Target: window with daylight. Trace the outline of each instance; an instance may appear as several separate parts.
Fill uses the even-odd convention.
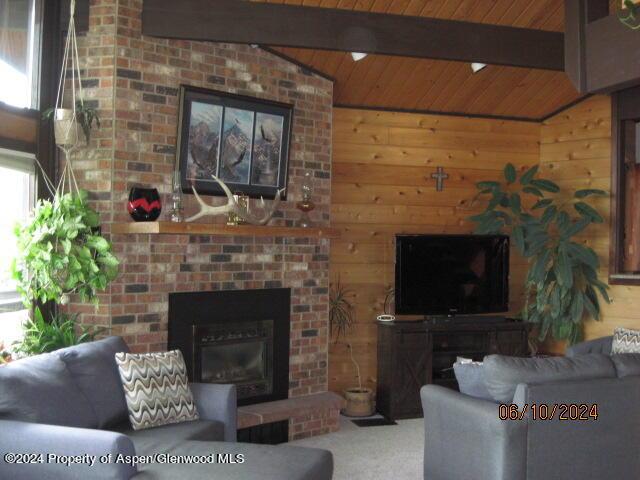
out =
[[[21,325],[27,316],[27,312],[16,289],[16,283],[11,279],[10,267],[17,250],[14,232],[16,224],[25,220],[34,204],[35,198],[35,162],[33,156],[26,154],[0,149],[0,204],[3,212],[0,216],[0,340],[7,348],[14,341],[20,338],[21,332]]]
[[[37,100],[37,84],[39,59],[40,31],[39,26],[41,0],[0,0],[0,101],[16,107],[25,108],[35,108]]]

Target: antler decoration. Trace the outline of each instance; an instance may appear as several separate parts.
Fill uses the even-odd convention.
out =
[[[196,214],[186,219],[187,222],[191,222],[205,216],[233,213],[237,215],[248,223],[256,225],[264,225],[268,223],[273,216],[277,209],[281,200],[281,195],[285,190],[285,188],[279,189],[274,199],[270,209],[268,209],[263,198],[261,198],[262,215],[255,215],[249,212],[248,209],[239,205],[232,193],[225,183],[213,174],[212,177],[221,187],[227,196],[227,202],[225,205],[217,206],[208,205],[198,194],[194,186],[192,188],[194,195],[200,206],[200,211]]]

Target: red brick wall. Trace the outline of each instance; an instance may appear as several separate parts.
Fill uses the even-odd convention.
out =
[[[109,222],[130,220],[125,208],[129,188],[135,184],[157,187],[163,195],[169,194],[175,162],[179,84],[187,84],[294,104],[293,129],[289,167],[288,201],[282,203],[276,224],[293,225],[299,216],[294,203],[300,199],[300,185],[303,174],[311,170],[315,179],[315,200],[318,206],[313,215],[318,224],[328,224],[330,219],[330,179],[332,83],[261,49],[235,45],[157,39],[141,36],[141,0],[91,0],[90,32],[81,39],[81,56],[86,58],[86,96],[96,101],[101,113],[102,128],[94,134],[90,148],[75,155],[74,164],[82,185],[90,191],[95,205],[102,212],[103,232],[110,233]],[[113,334],[122,335],[136,352],[166,349],[168,293],[178,291],[288,287],[292,289],[291,373],[290,396],[297,396],[327,390],[328,296],[328,240],[276,238],[156,235],[114,235],[110,238],[122,263],[120,276],[103,296],[98,310],[92,306],[75,304],[71,307],[82,312],[83,323],[108,326]],[[187,196],[187,215],[195,212],[193,198]],[[205,222],[223,222],[222,218],[208,218]],[[169,214],[166,206],[161,220]]]

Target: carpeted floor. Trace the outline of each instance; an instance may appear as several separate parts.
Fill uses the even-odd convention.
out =
[[[393,426],[358,427],[345,417],[341,417],[341,430],[335,433],[292,442],[291,445],[321,448],[329,450],[334,454],[335,471],[333,480],[421,480],[423,476],[423,434],[424,428],[422,419],[402,420]]]

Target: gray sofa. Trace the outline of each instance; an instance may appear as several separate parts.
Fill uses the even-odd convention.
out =
[[[114,357],[116,352],[129,351],[120,337],[110,337],[105,339],[22,360],[0,367],[0,478],[17,480],[100,479],[120,480],[175,479],[284,480],[331,480],[334,462],[330,451],[286,446],[273,446],[236,443],[236,395],[235,386],[191,383],[191,387],[200,416],[200,420],[137,431],[132,430],[128,421],[126,404]],[[174,463],[183,455],[191,455],[191,464]],[[96,462],[67,465],[68,459],[69,455],[82,462]],[[27,458],[11,454],[34,454]]]
[[[640,440],[640,354],[610,355],[611,337],[572,347],[570,356],[545,359],[524,359],[494,355],[486,357],[483,371],[487,387],[494,398],[490,400],[479,399],[434,385],[424,386],[421,392],[425,421],[424,480],[600,480],[604,479],[635,480],[640,479],[640,458],[636,450]],[[559,421],[557,414],[553,420],[533,420],[530,410],[523,420],[500,420],[499,403],[518,405],[521,410],[524,405],[585,404],[598,404],[598,420],[579,421],[573,420]]]

